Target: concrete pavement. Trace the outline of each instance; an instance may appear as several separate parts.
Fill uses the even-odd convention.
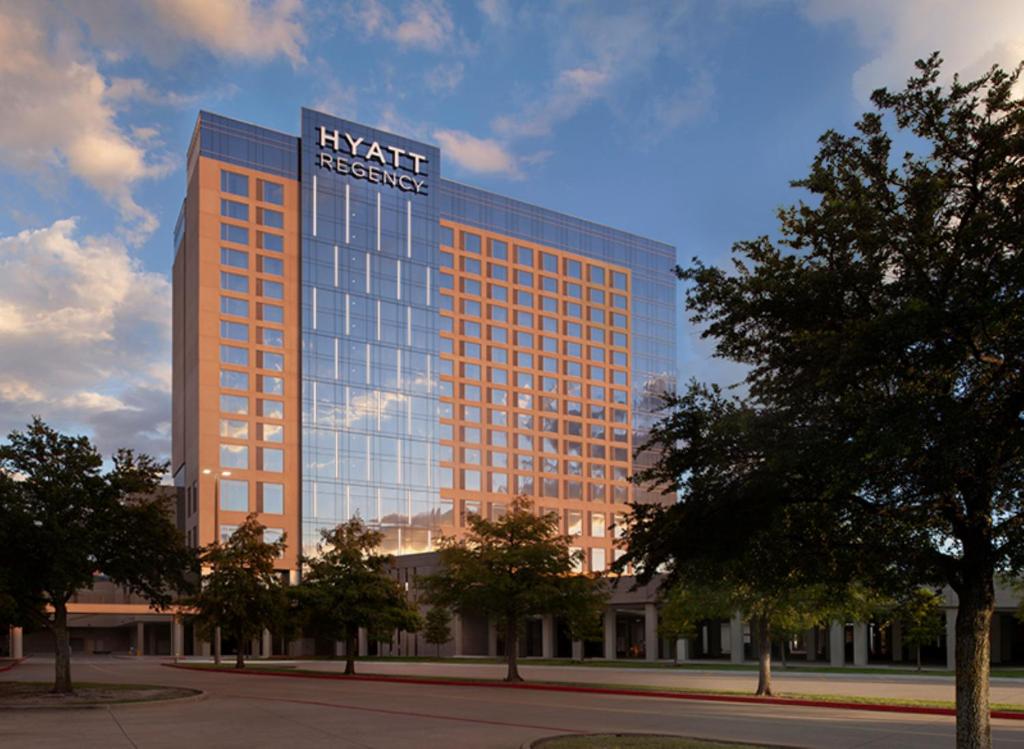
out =
[[[198,672],[164,668],[151,659],[75,658],[73,676],[80,681],[110,681],[192,686],[208,691],[209,699],[192,703],[56,712],[6,712],[0,715],[0,746],[15,747],[232,747],[288,746],[389,747],[519,747],[525,740],[558,733],[587,732],[659,732],[738,741],[753,741],[805,747],[897,747],[911,749],[953,745],[953,722],[951,718],[751,705],[732,705],[617,696],[423,686],[388,683],[324,681]],[[7,680],[41,680],[52,678],[52,660],[33,658],[0,677]],[[1024,746],[1024,725],[1017,721],[995,721],[994,739],[997,747]]]

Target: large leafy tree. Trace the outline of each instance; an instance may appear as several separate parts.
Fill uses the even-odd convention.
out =
[[[678,501],[669,505],[634,504],[626,533],[627,552],[617,563],[619,570],[632,563],[641,584],[664,571],[665,624],[685,636],[697,621],[708,618],[727,618],[738,612],[751,623],[758,646],[759,674],[757,695],[771,695],[771,644],[783,636],[814,626],[857,598],[858,565],[843,531],[854,518],[845,515],[840,522],[822,510],[826,475],[819,470],[812,451],[799,442],[806,437],[792,428],[786,415],[722,395],[721,390],[692,383],[684,393],[667,397],[668,413],[655,424],[643,449],[656,448],[657,460],[634,476],[636,482],[678,494]]]
[[[264,540],[265,527],[259,521],[255,513],[251,513],[225,542],[216,541],[202,549],[199,558],[203,575],[199,592],[189,602],[193,610],[192,618],[201,631],[214,642],[216,661],[220,660],[218,630],[228,632],[236,638],[236,668],[244,668],[244,643],[285,621],[288,611],[288,601],[282,579],[275,569],[286,546],[285,535],[271,543]]]
[[[424,579],[424,586],[429,599],[436,605],[447,606],[460,613],[468,612],[491,616],[504,628],[507,669],[506,681],[523,681],[517,669],[520,631],[527,617],[548,614],[561,614],[573,617],[575,607],[592,605],[586,588],[593,583],[590,578],[573,575],[583,555],[571,549],[571,537],[558,533],[558,513],[536,514],[531,501],[523,497],[516,497],[503,517],[492,521],[471,515],[469,531],[464,539],[445,538],[442,542],[440,552],[440,571]]]
[[[393,557],[377,552],[384,537],[380,532],[367,528],[358,517],[322,532],[316,555],[304,559],[305,573],[297,595],[304,627],[310,631],[333,640],[343,640],[346,645],[346,675],[354,674],[359,628],[366,628],[370,636],[380,640],[388,640],[396,630],[415,632],[421,627],[421,619],[416,608],[409,600],[396,579],[388,572]]]
[[[956,649],[957,746],[990,747],[988,680],[990,623],[994,604],[994,573],[1018,570],[1024,548],[1023,512],[1024,306],[1024,102],[1014,94],[1021,72],[994,68],[975,80],[939,85],[941,62],[937,54],[918,63],[918,72],[901,91],[878,90],[871,96],[877,110],[864,115],[851,136],[827,131],[807,177],[793,184],[809,192],[812,199],[780,212],[780,239],[763,238],[736,244],[733,273],[695,263],[680,273],[691,285],[686,303],[714,341],[719,355],[749,365],[747,385],[753,399],[790,412],[795,423],[817,426],[820,461],[834,471],[833,508],[858,507],[864,516],[864,536],[883,565],[909,560],[957,592]]]
[[[78,590],[91,588],[97,572],[146,599],[156,608],[167,608],[177,592],[187,589],[189,572],[194,568],[194,557],[174,523],[171,499],[156,492],[167,466],[147,456],[120,449],[112,459],[112,467],[105,470],[103,458],[87,437],[62,435],[36,417],[24,431],[11,431],[6,444],[0,445],[0,561],[5,607],[16,622],[40,627],[53,633],[55,653],[55,692],[72,692],[68,627],[68,603]]]

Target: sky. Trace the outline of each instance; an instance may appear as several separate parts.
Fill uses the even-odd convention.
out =
[[[913,72],[913,61],[939,49],[948,75],[975,76],[993,64],[1011,67],[1024,59],[1024,3],[1019,0],[684,0],[669,2],[450,0],[301,2],[297,0],[0,0],[0,409],[0,435],[24,425],[35,413],[62,430],[92,435],[105,453],[123,445],[166,457],[170,446],[170,280],[173,226],[185,191],[185,153],[200,108],[298,135],[300,107],[307,106],[441,146],[445,177],[671,243],[682,261],[726,262],[733,243],[776,231],[775,209],[801,198],[788,182],[805,175],[824,130],[850,131],[876,87],[900,87]],[[679,310],[679,376],[729,384],[743,376],[734,366],[710,357],[710,346]]]

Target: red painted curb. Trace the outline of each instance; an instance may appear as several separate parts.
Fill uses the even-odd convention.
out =
[[[11,663],[10,663],[0,667],[0,673],[8,671],[12,669],[26,659],[22,658],[13,660]]]
[[[396,677],[381,675],[353,675],[347,676],[342,674],[253,670],[249,667],[243,670],[216,670],[181,664],[165,663],[164,666],[188,670],[228,674],[296,678],[402,683],[406,684],[494,688],[647,697],[700,701],[810,707],[927,715],[955,716],[955,710],[951,708],[916,706],[904,706],[879,703],[835,702],[806,699],[796,699],[690,692],[671,692],[544,684],[463,681],[424,677]],[[992,710],[990,717],[1024,721],[1024,713]]]

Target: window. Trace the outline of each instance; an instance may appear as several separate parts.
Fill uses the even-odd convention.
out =
[[[249,216],[247,204],[227,199],[221,199],[221,215],[230,218],[245,221],[247,221]]]
[[[283,409],[283,402],[261,398],[258,402],[258,414],[265,418],[284,419]]]
[[[270,328],[260,328],[260,343],[267,346],[279,347],[283,347],[283,331]]]
[[[557,273],[558,269],[557,257],[552,254],[544,252],[540,253],[542,267],[546,272]]]
[[[462,478],[462,489],[469,491],[481,491],[481,472],[477,470],[461,470]]]
[[[257,232],[258,248],[278,252],[283,252],[283,236],[261,231]]]
[[[220,334],[222,338],[246,342],[248,339],[248,334],[249,326],[246,324],[222,320],[220,323]]]
[[[601,285],[605,285],[605,273],[604,269],[596,266],[588,266],[588,271],[589,281],[594,284]]]
[[[259,361],[258,366],[263,369],[275,371],[283,371],[283,355],[274,353],[261,351],[257,353]]]
[[[220,539],[221,543],[227,543],[234,534],[238,527],[237,525],[220,525]]]
[[[249,378],[247,373],[234,370],[220,369],[220,386],[224,388],[240,390],[248,390],[249,386]]]
[[[220,276],[222,289],[242,293],[248,293],[249,289],[248,280],[246,276],[225,272],[221,272]]]
[[[516,246],[516,262],[521,265],[533,266],[533,251],[529,248],[518,246]]]
[[[622,272],[612,271],[611,278],[613,288],[620,290],[626,290],[627,285],[626,274]]]
[[[568,535],[578,536],[582,534],[582,512],[575,510],[567,510],[565,515],[566,519],[566,531]]]
[[[279,528],[265,528],[263,535],[263,542],[266,544],[272,544],[276,543],[282,539],[284,535],[283,529]]]
[[[502,241],[492,239],[490,242],[490,254],[492,258],[499,260],[507,260],[507,244]]]
[[[565,274],[570,277],[577,278],[582,278],[582,266],[580,262],[575,260],[565,259]]]
[[[221,169],[221,192],[229,193],[235,195],[243,197],[248,197],[249,193],[248,188],[248,176]]]
[[[283,299],[283,284],[276,282],[265,280],[259,280],[259,291],[260,295],[270,298],[279,299]]]
[[[282,514],[284,510],[283,485],[278,483],[272,483],[260,482],[260,487],[262,510],[264,513],[275,514]]]
[[[258,223],[262,225],[274,228],[283,228],[284,224],[282,212],[261,207],[258,211]]]
[[[227,345],[220,345],[220,362],[242,366],[248,366],[248,349]]]
[[[283,395],[283,379],[279,377],[273,377],[260,374],[259,379],[260,385],[259,390],[263,393],[278,395]]]
[[[248,317],[249,311],[248,301],[226,296],[221,296],[221,312],[225,314],[244,317]]]
[[[258,184],[260,193],[259,197],[262,201],[279,205],[283,205],[283,185],[263,180],[259,180]]]
[[[259,268],[261,272],[268,274],[282,276],[283,274],[283,262],[282,260],[265,256],[259,256]]]
[[[248,400],[245,396],[227,395],[220,395],[220,411],[224,413],[242,415],[248,415]]]
[[[440,241],[443,246],[454,247],[454,232],[450,227],[444,226],[440,226]]]
[[[260,468],[265,471],[272,472],[283,472],[283,450],[276,448],[259,448],[260,456]]]
[[[590,513],[590,535],[593,537],[604,537],[605,533],[606,519],[604,513]]]
[[[248,468],[248,447],[244,445],[221,444],[219,449],[220,457],[220,465],[224,468],[233,468],[244,469]]]
[[[606,565],[606,560],[605,549],[596,547],[590,549],[590,572],[604,572]]]
[[[271,323],[285,323],[285,308],[279,304],[259,304],[259,319]]]
[[[481,239],[479,235],[466,232],[462,232],[462,249],[468,252],[471,252],[479,254],[481,251]]]
[[[259,426],[259,440],[278,443],[283,442],[283,426],[275,424],[267,424],[261,423]]]
[[[222,223],[220,236],[222,241],[226,241],[241,244],[248,244],[249,240],[249,233],[247,228],[235,225]]]
[[[243,420],[225,419],[220,419],[220,436],[240,440],[248,440],[248,422]]]

